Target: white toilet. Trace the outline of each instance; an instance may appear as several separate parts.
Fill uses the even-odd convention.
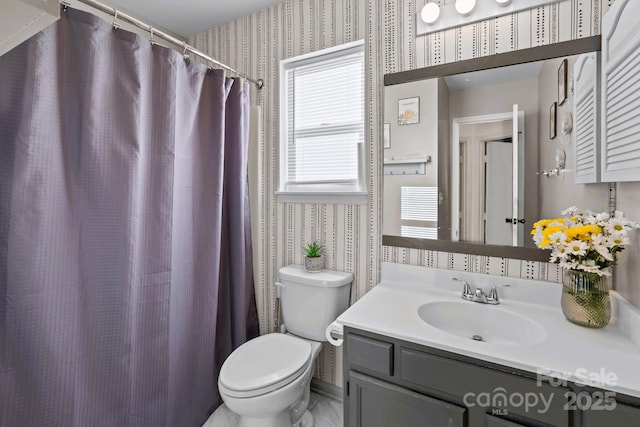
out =
[[[313,418],[307,409],[309,401],[310,384],[314,368],[314,361],[321,349],[322,341],[326,341],[325,330],[348,306],[350,286],[353,274],[326,270],[315,273],[306,272],[302,266],[291,265],[279,269],[279,287],[283,319],[287,334],[271,333],[251,340],[236,349],[225,361],[221,369],[218,386],[222,398],[229,410],[240,416],[240,427],[275,427],[292,426],[313,427]]]

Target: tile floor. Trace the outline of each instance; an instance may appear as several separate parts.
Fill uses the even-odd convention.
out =
[[[314,418],[314,427],[343,427],[343,410],[342,403],[334,399],[312,392],[310,398],[309,409]],[[230,412],[224,403],[212,414],[202,427],[238,427],[238,419],[236,415]]]

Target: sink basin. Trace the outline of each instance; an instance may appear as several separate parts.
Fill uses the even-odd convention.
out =
[[[437,301],[424,304],[418,308],[418,315],[425,322],[431,326],[453,335],[489,343],[513,345],[530,345],[540,342],[546,338],[546,331],[540,324],[524,316],[506,310],[498,306],[462,301],[458,302],[446,301]]]

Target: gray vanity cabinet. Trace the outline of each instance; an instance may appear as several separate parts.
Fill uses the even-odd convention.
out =
[[[626,396],[613,410],[577,410],[573,396],[588,391],[573,384],[560,386],[537,380],[535,374],[359,330],[346,327],[344,343],[344,414],[346,427],[458,427],[514,427],[518,426],[601,427],[610,426],[623,427],[640,425],[640,402]],[[601,391],[588,388],[589,392],[602,395]]]

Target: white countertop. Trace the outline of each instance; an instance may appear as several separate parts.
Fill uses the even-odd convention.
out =
[[[381,282],[335,320],[338,325],[347,326],[531,372],[535,374],[542,370],[549,376],[557,376],[573,381],[640,398],[640,312],[615,292],[611,292],[612,306],[612,319],[608,326],[599,330],[576,325],[565,319],[560,307],[561,285],[554,283],[387,263],[383,263]],[[509,288],[499,289],[501,305],[491,307],[514,312],[535,321],[546,330],[546,337],[536,344],[518,345],[480,342],[450,334],[427,324],[418,315],[418,308],[427,302],[442,301],[458,301],[468,304],[478,303],[461,300],[462,282],[451,281],[452,276],[468,280],[472,286],[487,289],[497,284],[510,284]]]

